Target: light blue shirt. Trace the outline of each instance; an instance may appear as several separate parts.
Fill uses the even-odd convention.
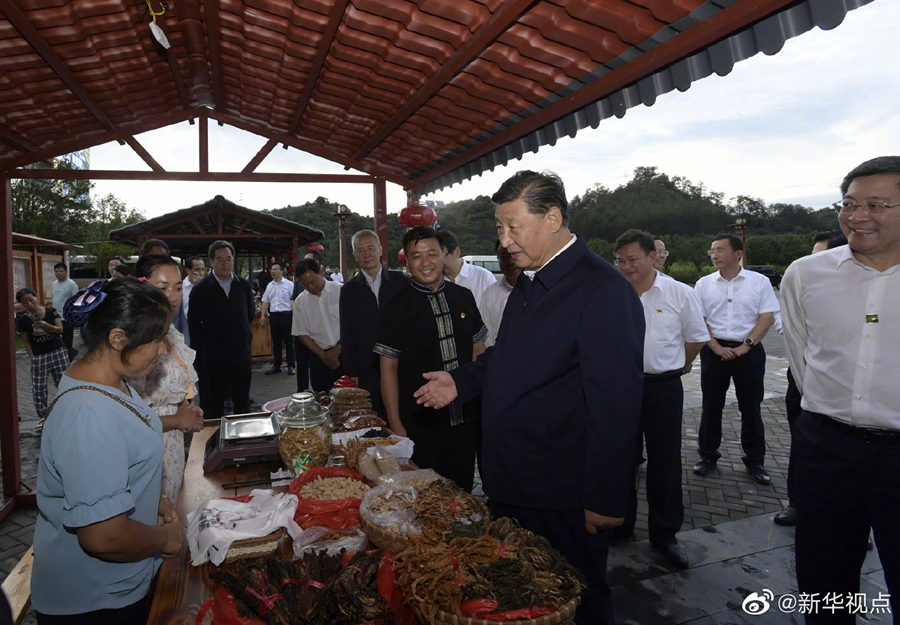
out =
[[[213,276],[224,291],[227,297],[231,296],[230,295],[230,291],[234,278],[234,274],[232,273],[227,281],[223,281],[219,279],[217,275],[213,272]]]
[[[127,607],[145,597],[162,559],[157,555],[135,562],[119,563],[104,561],[85,552],[80,544],[75,530],[125,513],[131,520],[156,527],[161,485],[163,450],[161,421],[129,384],[131,398],[112,387],[81,382],[64,375],[59,386],[60,394],[74,386],[87,385],[102,389],[121,398],[150,420],[152,427],[116,401],[94,390],[75,390],[62,397],[48,416],[43,432],[37,479],[36,495],[39,511],[34,534],[34,561],[31,581],[32,603],[37,611],[46,614],[78,614],[96,610]]]

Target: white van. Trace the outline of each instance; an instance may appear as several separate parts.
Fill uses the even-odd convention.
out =
[[[468,255],[461,258],[470,263],[470,264],[484,268],[493,273],[494,276],[498,279],[503,276],[497,257],[493,255]]]

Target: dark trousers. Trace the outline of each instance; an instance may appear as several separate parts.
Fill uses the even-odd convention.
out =
[[[655,545],[667,545],[675,542],[675,535],[681,528],[683,521],[681,442],[682,438],[683,391],[681,379],[675,377],[659,381],[645,379],[644,386],[641,419],[641,434],[646,442],[647,460],[647,472],[646,487],[649,510],[648,524],[651,543]],[[628,507],[623,525],[624,530],[633,530],[636,522],[637,512],[637,478],[632,481],[629,493]]]
[[[62,338],[68,354],[70,362],[74,361],[78,351],[73,348],[74,328],[63,319],[63,333]]]
[[[616,621],[612,604],[611,591],[606,582],[606,573],[608,549],[608,530],[602,530],[593,535],[587,534],[583,510],[541,510],[491,501],[491,519],[507,516],[517,520],[522,527],[536,534],[543,536],[572,564],[580,569],[587,580],[588,588],[582,595],[582,599],[575,616],[575,623],[579,625],[614,625]]]
[[[788,368],[787,373],[788,386],[785,397],[786,413],[787,419],[791,430],[792,440],[789,456],[789,463],[787,479],[787,492],[789,501],[791,506],[795,505],[796,492],[795,461],[795,457],[793,441],[793,429],[796,422],[802,409],[801,404],[802,397],[792,375],[790,368]]]
[[[410,437],[415,445],[413,462],[421,468],[429,468],[454,482],[464,490],[471,493],[474,485],[474,475],[476,456],[476,445],[481,423],[466,423],[433,431],[411,433]]]
[[[36,612],[36,620],[39,625],[134,625],[140,623],[146,623],[149,615],[152,602],[152,598],[149,594],[144,598],[124,608],[98,610],[86,613],[71,615],[47,615]]]
[[[733,379],[741,417],[741,441],[744,454],[743,460],[746,466],[762,465],[765,457],[765,434],[759,406],[763,398],[766,355],[761,344],[753,347],[747,354],[730,361],[724,361],[705,345],[701,351],[701,374],[702,408],[699,436],[699,452],[702,457],[716,460],[722,457],[718,450],[722,437],[722,415],[729,386]]]
[[[306,346],[302,344],[296,336],[292,336],[296,362],[297,392],[306,392],[309,388],[309,368],[310,352]]]
[[[206,386],[209,392],[209,405],[204,407],[204,419],[217,419],[223,416],[226,389],[230,391],[234,414],[242,414],[250,412],[249,394],[251,382],[251,361],[249,360],[236,363],[220,363],[206,362]]]
[[[358,382],[358,386],[368,391],[370,394],[369,398],[372,404],[373,410],[380,415],[383,413],[383,404],[381,400],[380,377],[380,370],[366,368],[359,371]]]
[[[807,411],[802,411],[794,427],[793,445],[795,453],[797,483],[803,485],[796,494],[797,518],[795,547],[797,579],[800,593],[836,593],[843,596],[860,591],[860,571],[866,555],[869,532],[873,530],[889,593],[893,597],[900,593],[900,443],[868,442],[832,428]],[[843,611],[833,615],[820,607],[817,614],[808,614],[805,621],[809,625],[824,623],[847,624],[856,623],[856,616]],[[900,606],[892,599],[892,614]],[[870,591],[867,601],[870,606],[873,597]]]
[[[315,353],[310,353],[309,360],[309,373],[312,387],[315,392],[330,391],[333,387],[334,383],[343,375],[343,369],[341,365],[336,369],[329,369],[319,357]]]
[[[271,312],[269,316],[270,330],[273,348],[273,369],[280,369],[282,364],[282,345],[284,344],[287,354],[287,362],[289,367],[293,367],[295,363],[295,359],[293,338],[291,334],[292,318],[292,312]]]

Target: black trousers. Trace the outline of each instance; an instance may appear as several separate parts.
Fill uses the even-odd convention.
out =
[[[206,382],[205,386],[208,390],[209,398],[208,406],[204,405],[204,419],[217,419],[223,416],[226,390],[230,391],[230,396],[233,403],[234,414],[242,414],[250,412],[249,394],[251,382],[251,359],[236,363],[220,363],[207,360],[205,364]]]
[[[308,390],[310,385],[309,374],[309,368],[310,352],[306,346],[302,344],[296,336],[292,336],[295,354],[296,364],[297,388],[297,392],[304,392]]]
[[[480,423],[467,422],[456,426],[448,427],[433,431],[421,432],[413,432],[409,434],[415,445],[413,460],[420,468],[428,468],[453,481],[465,491],[471,493],[474,485],[474,475],[476,456],[476,447],[479,437]]]
[[[312,387],[315,392],[330,391],[333,387],[334,383],[343,375],[343,367],[339,365],[337,369],[329,369],[319,357],[315,354],[310,352],[309,359],[309,373]]]
[[[293,338],[291,334],[292,324],[292,313],[289,311],[285,312],[273,312],[269,313],[269,320],[273,349],[273,368],[280,369],[282,364],[282,345],[284,344],[287,354],[287,362],[289,367],[293,367],[295,363],[295,359]]]
[[[74,361],[78,351],[73,348],[74,328],[63,319],[63,332],[62,339],[67,350],[70,362]]]
[[[733,379],[741,417],[741,441],[744,454],[743,460],[746,466],[762,465],[765,457],[765,434],[759,406],[763,398],[766,356],[762,344],[753,347],[747,354],[730,361],[724,361],[705,345],[701,351],[701,374],[702,408],[699,436],[699,452],[701,457],[716,460],[722,457],[718,450],[722,437],[722,415],[729,386]]]
[[[506,504],[492,500],[491,507],[492,520],[504,516],[516,519],[522,527],[546,538],[572,564],[579,568],[587,579],[588,589],[582,594],[582,601],[576,612],[575,621],[576,625],[614,625],[616,621],[611,596],[611,591],[606,581],[606,573],[608,550],[608,530],[599,531],[594,535],[587,534],[583,510],[542,510]]]
[[[36,619],[39,625],[133,625],[141,623],[146,623],[149,616],[153,597],[149,594],[142,599],[124,608],[98,610],[86,613],[71,615],[45,615],[36,611]]]
[[[380,371],[372,368],[367,368],[359,370],[358,383],[358,387],[367,390],[370,394],[370,399],[374,411],[381,415],[383,411],[383,404],[381,399],[380,378]]]
[[[641,419],[641,435],[646,442],[647,462],[647,472],[646,487],[649,510],[648,524],[651,543],[655,545],[667,545],[675,542],[675,534],[681,529],[684,515],[682,488],[682,466],[681,455],[683,400],[683,389],[681,379],[675,377],[658,381],[645,378],[644,385]],[[631,484],[623,529],[634,530],[637,514],[637,478]]]
[[[795,463],[795,457],[793,441],[793,429],[796,422],[802,409],[801,404],[802,397],[792,375],[790,368],[788,368],[787,373],[788,386],[785,397],[786,413],[787,418],[791,431],[792,441],[789,456],[789,463],[787,479],[787,492],[789,501],[791,506],[795,506],[796,490]]]
[[[796,493],[797,518],[795,547],[797,579],[800,592],[825,594],[830,592],[842,595],[859,592],[861,567],[866,556],[869,532],[873,530],[889,593],[893,597],[900,593],[900,442],[890,443],[868,442],[832,428],[807,411],[801,411],[793,431],[797,483],[803,485]],[[817,614],[807,614],[807,625],[856,623],[856,616],[843,610],[833,614],[820,608]],[[900,605],[892,598],[891,612],[895,614]],[[867,601],[870,607],[873,597],[870,591]]]

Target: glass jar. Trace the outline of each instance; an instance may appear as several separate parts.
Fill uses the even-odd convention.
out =
[[[292,395],[291,401],[281,414],[279,421],[282,427],[279,443],[279,453],[285,465],[298,473],[316,466],[325,466],[332,451],[332,435],[326,423],[330,411],[320,406],[312,393],[305,392]]]

